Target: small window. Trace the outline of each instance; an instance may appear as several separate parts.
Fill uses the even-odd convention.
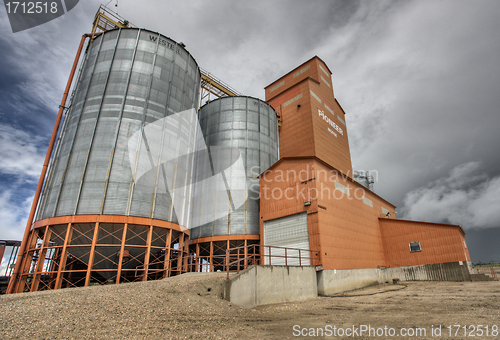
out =
[[[420,242],[418,241],[416,242],[411,242],[409,243],[410,251],[411,252],[416,252],[421,251],[421,249]]]

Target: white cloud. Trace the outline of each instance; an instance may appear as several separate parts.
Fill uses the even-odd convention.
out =
[[[33,193],[44,161],[44,157],[38,153],[38,148],[41,138],[15,128],[9,125],[0,125],[0,172],[3,176],[2,189],[0,192],[0,239],[6,239],[21,240],[22,238],[33,199]],[[27,185],[31,186],[32,190],[27,190],[23,187]]]
[[[22,197],[21,203],[19,204],[14,203],[16,194],[15,190],[3,190],[0,194],[0,239],[13,240],[21,240],[23,236],[32,202],[33,202],[33,196],[26,197]]]
[[[37,146],[41,138],[15,128],[9,125],[0,125],[0,160],[0,173],[14,175],[23,180],[32,181],[36,179],[40,175],[44,160],[44,158],[38,151]]]
[[[3,190],[0,194],[0,239],[7,240],[21,241],[23,237],[24,231],[26,228],[26,224],[33,200],[33,196],[23,197],[20,205],[13,202],[18,200],[13,197],[17,195],[16,190]],[[0,265],[0,275],[4,274],[7,268],[8,260],[13,247],[7,247],[4,256]],[[15,261],[14,257],[11,261]]]
[[[2,258],[0,265],[0,275],[4,275],[5,271],[7,267],[7,264],[8,260],[5,256],[4,258]]]
[[[431,222],[446,222],[460,225],[465,228],[490,228],[500,226],[500,181],[500,176],[489,179],[480,169],[480,162],[470,162],[458,166],[451,170],[448,176],[436,180],[423,187],[418,188],[406,194],[402,211],[405,219],[417,220]]]
[[[378,169],[380,182],[375,185],[376,192],[394,204],[401,205],[405,193],[443,176],[455,165],[480,159],[492,176],[500,173],[500,161],[491,146],[499,144],[500,136],[495,130],[500,122],[500,116],[496,114],[500,97],[494,93],[500,90],[498,61],[494,58],[500,51],[500,40],[495,32],[499,29],[498,13],[500,3],[488,1],[478,3],[422,1],[400,2],[364,2],[345,27],[333,27],[313,51],[331,67],[335,94],[345,110],[353,167],[359,169]]]

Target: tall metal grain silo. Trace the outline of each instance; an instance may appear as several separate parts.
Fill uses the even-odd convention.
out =
[[[166,184],[174,177],[186,179],[191,176],[192,167],[188,157],[173,157],[181,145],[195,142],[194,130],[188,131],[196,122],[165,119],[186,112],[194,112],[194,118],[199,104],[200,73],[197,63],[184,47],[166,36],[145,29],[121,28],[104,32],[91,40],[86,51],[72,100],[61,130],[32,229],[27,241],[26,251],[14,291],[38,290],[87,285],[95,283],[136,281],[168,276],[173,265],[181,271],[175,260],[188,253],[188,231],[173,208],[175,201],[188,201],[189,195],[176,194],[174,198]],[[168,129],[161,124],[179,124]],[[183,131],[175,136],[169,135],[174,130]]]
[[[194,185],[190,236],[191,240],[191,251],[198,255],[198,263],[206,266],[203,270],[221,269],[227,249],[259,243],[260,237],[259,208],[259,175],[266,170],[278,160],[278,116],[270,105],[260,99],[244,96],[234,96],[232,97],[223,97],[205,104],[199,111],[199,120],[202,133],[199,137],[197,149],[201,151],[205,146],[211,156],[199,152],[195,161],[193,181]]]

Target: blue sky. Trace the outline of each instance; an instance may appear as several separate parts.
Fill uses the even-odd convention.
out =
[[[251,1],[141,1],[115,0],[108,5],[137,26],[157,31],[185,44],[200,66],[244,94],[263,99],[265,86],[316,54],[332,69],[335,95],[345,110],[354,170],[378,170],[379,178],[374,191],[396,205],[399,218],[460,224],[466,232],[473,262],[500,261],[500,248],[491,241],[500,239],[500,156],[496,149],[500,142],[500,68],[498,62],[500,51],[500,2],[496,1]],[[0,239],[21,239],[59,104],[81,35],[89,31],[100,2],[90,0],[80,3],[70,12],[50,22],[22,32],[12,33],[5,10],[0,11]]]

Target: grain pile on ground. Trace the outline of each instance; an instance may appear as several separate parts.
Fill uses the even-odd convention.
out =
[[[327,325],[347,328],[364,324],[373,327],[391,327],[396,329],[416,327],[427,328],[426,338],[433,339],[430,327],[442,325],[442,338],[465,338],[461,336],[448,336],[447,325],[489,325],[490,334],[492,325],[500,325],[500,282],[413,282],[402,285],[386,285],[368,288],[331,297],[324,297],[302,302],[277,304],[246,309],[235,306],[221,299],[222,287],[225,274],[188,274],[164,280],[127,284],[79,288],[0,296],[0,339],[205,339],[279,339],[294,338],[294,326],[302,328],[323,328]],[[483,336],[479,339],[496,338]],[[396,336],[392,339],[406,338]]]

